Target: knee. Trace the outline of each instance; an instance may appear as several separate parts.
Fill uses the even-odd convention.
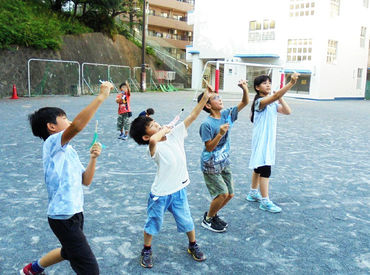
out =
[[[229,197],[229,194],[227,193],[225,194],[220,194],[219,197],[220,199],[225,200]]]

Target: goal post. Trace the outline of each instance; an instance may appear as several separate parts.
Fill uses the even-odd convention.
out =
[[[35,95],[81,95],[80,67],[79,62],[75,61],[46,59],[30,58],[27,63],[28,96]]]
[[[198,94],[202,92],[202,90],[205,86],[203,79],[210,83],[214,88],[216,92],[222,93],[223,98],[233,100],[232,94],[241,94],[241,89],[236,86],[239,80],[248,80],[248,87],[250,92],[254,92],[253,83],[255,77],[259,75],[266,74],[270,76],[272,80],[272,90],[278,90],[281,85],[281,75],[283,75],[283,66],[271,64],[259,63],[250,63],[230,61],[207,61],[204,65],[203,69],[198,81],[198,87],[195,91],[193,100],[197,100]],[[240,100],[239,96],[234,100]]]

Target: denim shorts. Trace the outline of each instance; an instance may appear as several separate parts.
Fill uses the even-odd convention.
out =
[[[208,190],[213,199],[214,198],[222,194],[233,194],[234,192],[234,187],[232,175],[230,166],[226,166],[220,173],[215,174],[211,174],[203,173],[204,179]]]
[[[155,196],[151,193],[149,194],[147,210],[147,218],[144,230],[147,234],[154,235],[159,233],[163,222],[163,218],[164,214],[167,210],[172,213],[175,219],[177,226],[178,232],[191,232],[194,228],[194,224],[191,215],[187,198],[186,188],[184,188],[172,194],[164,196]]]

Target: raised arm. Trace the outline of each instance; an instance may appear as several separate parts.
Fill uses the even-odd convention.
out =
[[[131,89],[128,81],[126,79],[125,83],[127,87],[128,94],[130,97],[131,93]]]
[[[69,142],[71,139],[81,131],[82,131],[94,115],[97,110],[104,100],[108,97],[111,90],[114,86],[109,82],[102,82],[99,95],[86,107],[78,114],[67,129],[63,133],[61,141],[62,146]]]
[[[284,96],[287,91],[293,87],[296,83],[300,74],[298,73],[294,73],[291,77],[291,79],[289,83],[275,93],[269,96],[264,97],[261,101],[260,104],[260,109],[262,109],[266,106],[278,100]]]
[[[153,157],[155,153],[156,149],[156,144],[162,140],[165,136],[165,135],[171,131],[171,128],[167,127],[168,126],[163,126],[161,130],[160,130],[156,133],[151,136],[149,140],[149,148],[151,156]]]
[[[291,110],[289,106],[286,101],[285,101],[283,97],[279,99],[279,103],[278,110],[279,113],[287,115],[291,114]]]
[[[210,85],[207,85],[207,87],[204,92],[202,98],[194,108],[190,114],[189,116],[184,119],[184,124],[187,129],[191,124],[198,116],[202,110],[204,106],[208,101],[212,91],[212,89]]]
[[[239,81],[238,86],[242,88],[243,92],[243,96],[241,101],[238,105],[237,107],[239,113],[249,102],[249,94],[248,85],[248,81],[244,80],[240,80],[242,81]]]

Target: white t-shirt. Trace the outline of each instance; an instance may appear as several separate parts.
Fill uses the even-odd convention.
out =
[[[187,167],[186,157],[184,147],[184,140],[187,136],[187,131],[183,122],[172,129],[166,136],[167,140],[156,143],[156,150],[152,158],[157,165],[157,172],[151,188],[151,193],[156,196],[163,196],[172,194],[187,186],[190,182]],[[149,155],[150,157],[150,151],[148,148]]]

